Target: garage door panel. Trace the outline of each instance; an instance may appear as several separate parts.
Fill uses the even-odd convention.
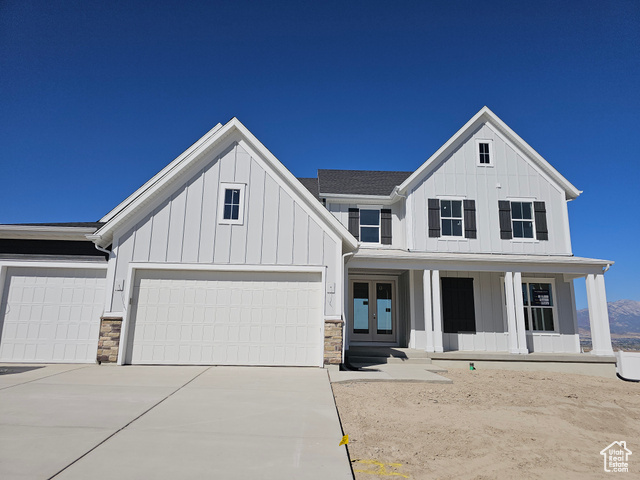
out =
[[[0,361],[41,362],[91,362],[95,361],[98,338],[100,317],[103,307],[106,271],[101,269],[65,268],[13,268],[8,268],[0,311],[0,320],[2,324],[0,335]]]
[[[144,271],[138,273],[134,281],[134,296],[126,361],[134,363],[267,365],[319,365],[322,355],[322,341],[321,334],[322,316],[321,275],[317,273]],[[153,314],[150,305],[153,299]]]

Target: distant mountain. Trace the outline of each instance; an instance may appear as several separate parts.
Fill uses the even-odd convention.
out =
[[[629,300],[620,300],[613,302],[607,302],[608,310],[610,321],[610,327],[612,334],[640,333],[640,302]],[[590,330],[589,315],[588,309],[577,310],[578,325],[580,329]]]

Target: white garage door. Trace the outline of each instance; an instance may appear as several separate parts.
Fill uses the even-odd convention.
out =
[[[135,364],[182,364],[319,366],[322,362],[323,339],[322,334],[322,286],[320,273],[165,271],[138,272],[134,285],[131,322],[126,361]]]
[[[96,358],[100,319],[103,310],[106,269],[30,268],[8,268],[0,308],[1,335],[0,340],[0,361],[15,362],[71,362],[76,363],[95,362]]]

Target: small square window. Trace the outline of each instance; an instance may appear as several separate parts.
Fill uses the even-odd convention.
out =
[[[244,206],[244,200],[245,184],[235,184],[223,183],[220,185],[219,212],[219,223],[228,224],[243,224]]]
[[[492,140],[476,140],[477,165],[482,166],[492,166]]]

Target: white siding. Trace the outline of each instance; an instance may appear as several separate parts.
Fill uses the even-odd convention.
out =
[[[568,254],[569,236],[564,220],[565,199],[564,192],[533,166],[531,162],[522,157],[512,145],[508,143],[490,127],[485,124],[466,138],[456,150],[441,162],[439,167],[426,176],[409,194],[407,201],[411,202],[414,250],[421,251],[538,254]],[[477,239],[464,239],[456,240],[428,237],[427,200],[441,196],[457,196],[475,200],[476,206]],[[498,201],[516,197],[526,197],[546,204],[549,241],[534,241],[500,240]],[[476,158],[476,139],[493,140],[493,167],[478,166]]]
[[[238,144],[234,143],[220,154],[201,164],[190,175],[185,173],[183,181],[177,184],[153,205],[149,213],[138,218],[134,225],[115,237],[114,244],[117,248],[115,282],[126,280],[129,262],[225,264],[274,265],[327,265],[327,281],[336,282],[339,274],[337,259],[342,247],[307,214],[307,207],[291,196],[276,180],[273,172],[265,171],[260,161],[252,157]],[[243,225],[220,224],[217,217],[220,186],[222,182],[245,183],[245,216]],[[115,292],[110,311],[121,312],[125,308],[121,292]],[[328,298],[326,304],[326,313],[333,316],[340,313],[338,303]]]
[[[404,224],[405,218],[405,214],[403,201],[398,201],[390,205],[383,205],[382,208],[387,209],[391,209],[392,219],[392,241],[391,248],[406,249],[405,228]],[[349,204],[343,203],[327,202],[326,208],[348,229],[348,212],[349,208],[358,208],[358,203]]]

